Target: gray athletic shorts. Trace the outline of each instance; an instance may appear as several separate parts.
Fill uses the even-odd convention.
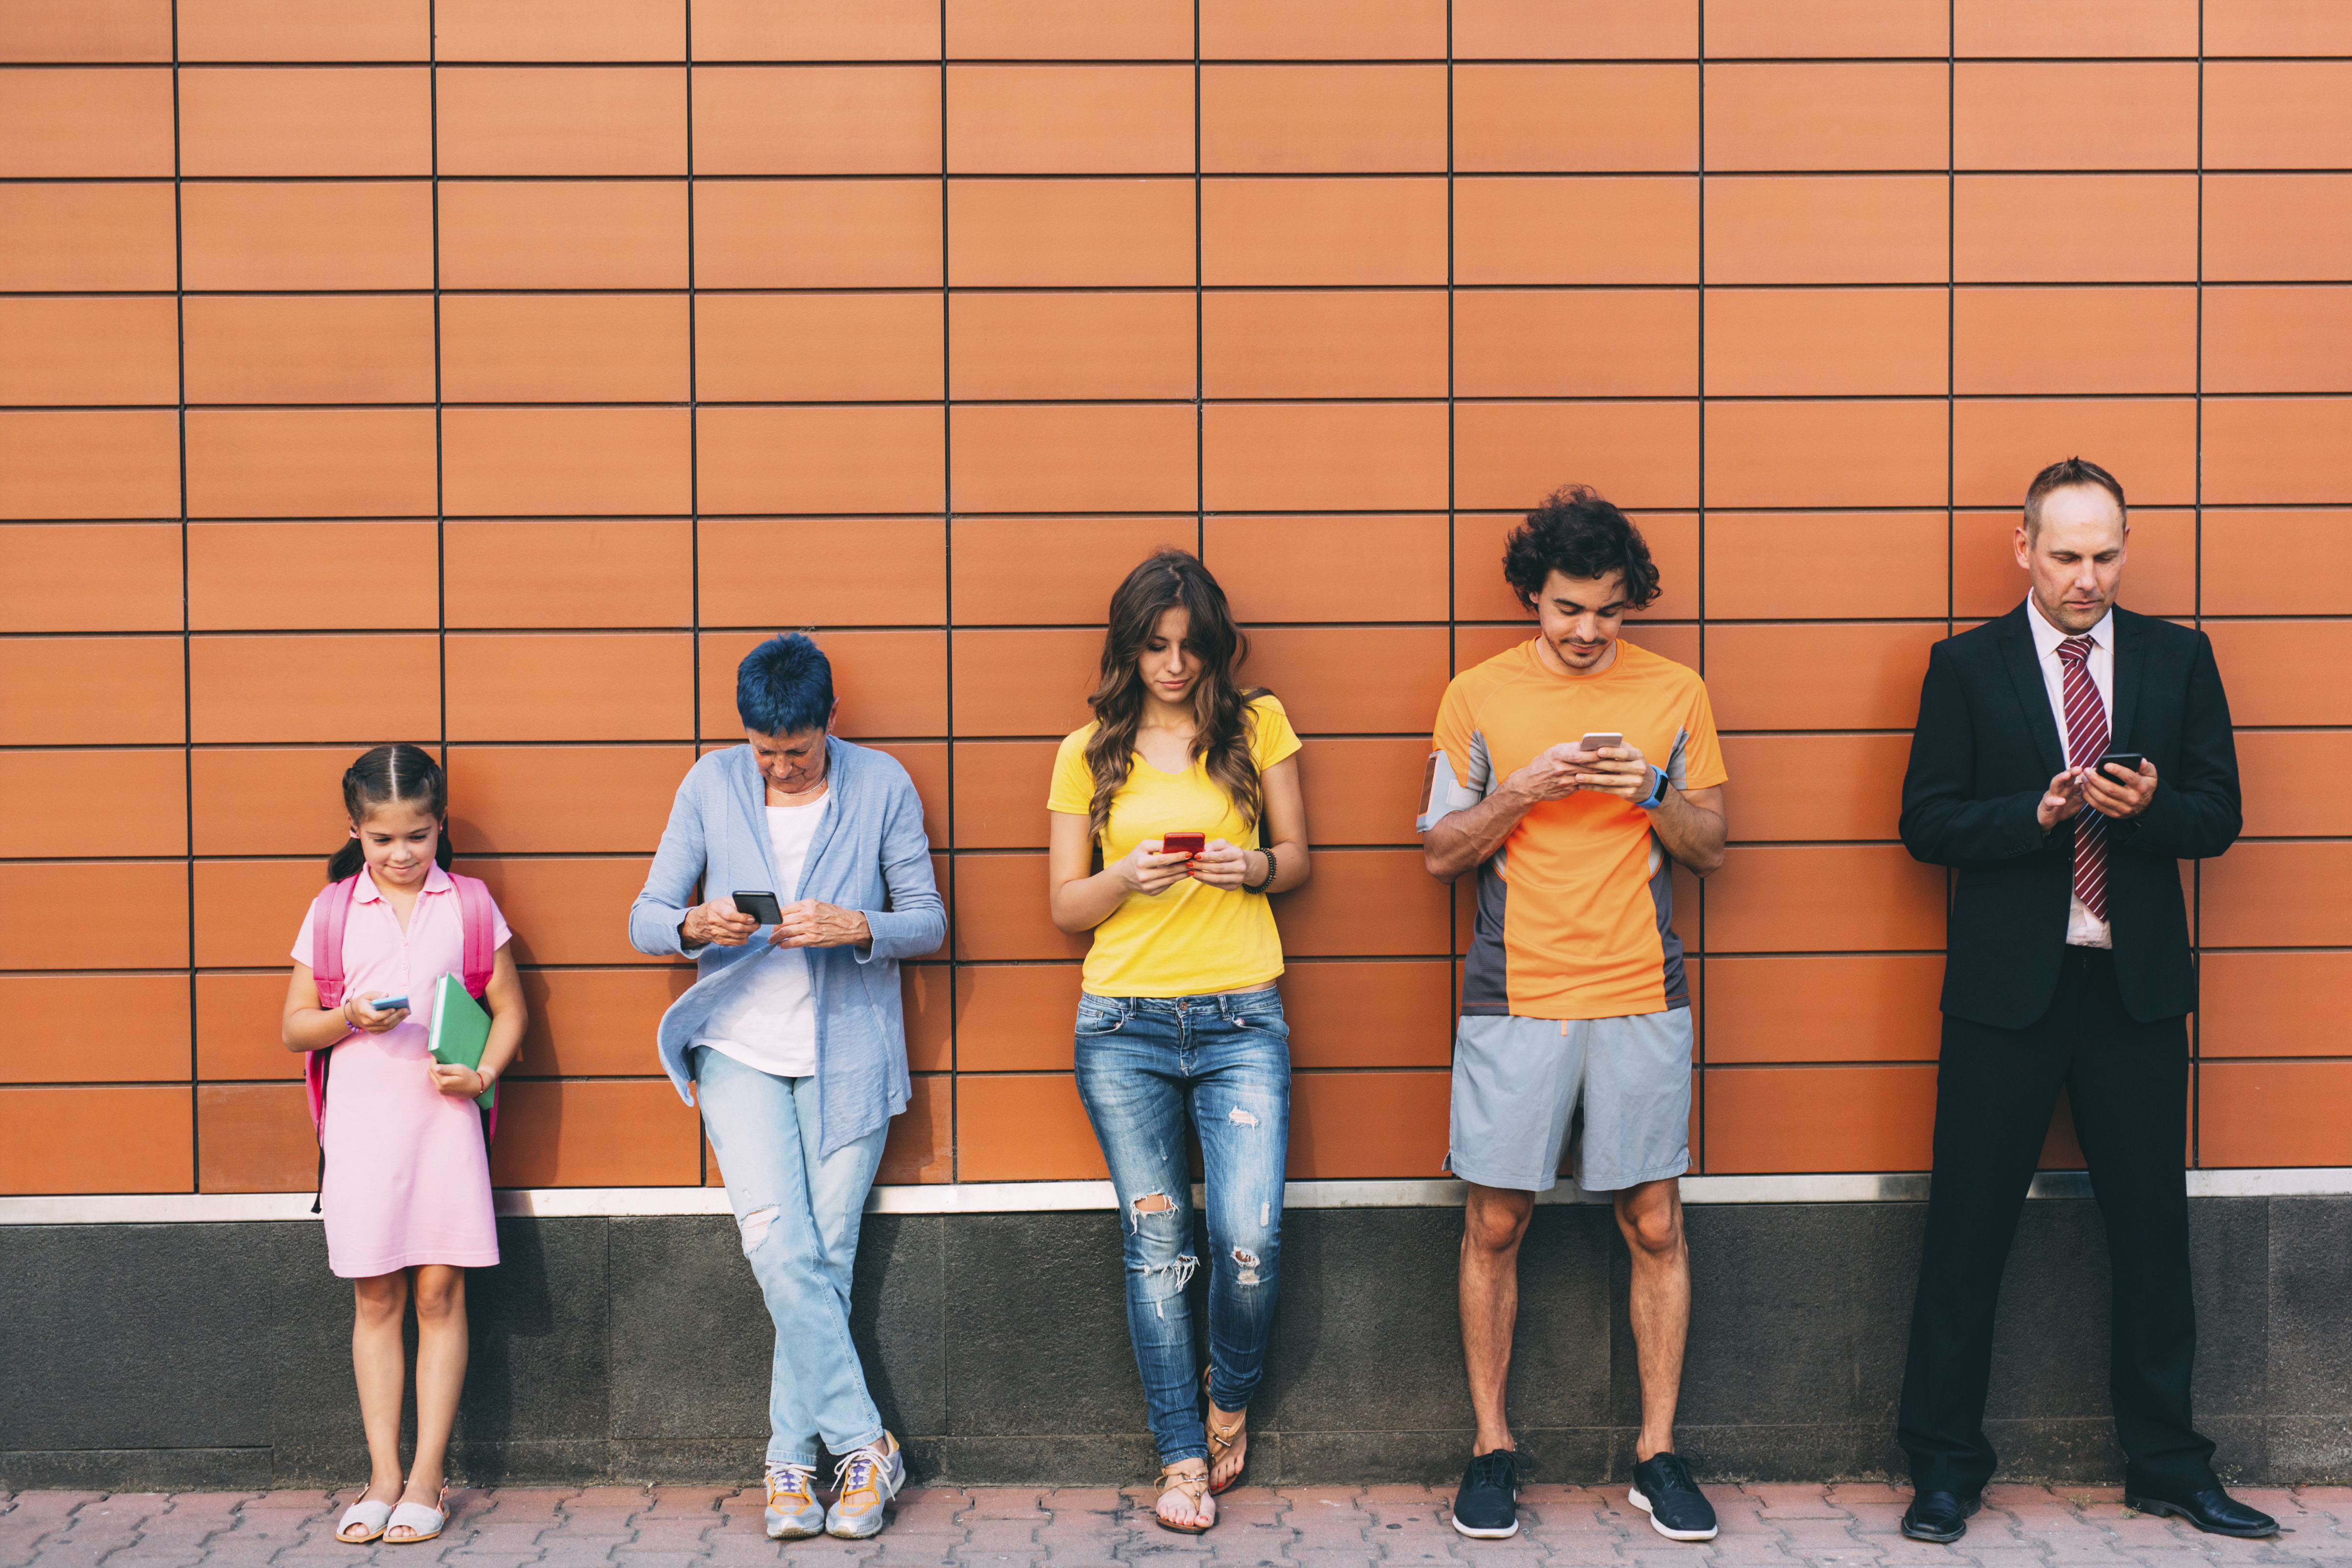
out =
[[[1576,1184],[1589,1191],[1617,1190],[1684,1173],[1689,1167],[1688,1135],[1694,1036],[1688,1008],[1640,1016],[1566,1021],[1491,1016],[1460,1016],[1454,1040],[1447,1169],[1465,1180],[1486,1186],[1539,1192],[1555,1186],[1580,1100],[1580,1144],[1575,1164]]]

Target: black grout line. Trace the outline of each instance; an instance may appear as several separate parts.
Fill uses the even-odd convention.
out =
[[[2193,444],[2194,532],[2191,578],[2198,628],[2203,627],[2203,527],[2204,299],[2205,123],[2204,0],[2200,0],[2198,10],[2197,124],[2197,186],[2195,258],[2198,288],[2195,298],[2194,381],[2197,391]],[[2188,1021],[2189,1066],[2189,1160],[2192,1167],[2201,1166],[2201,1010],[2193,1010]],[[2198,942],[2201,932],[2202,861],[2192,863],[2187,897],[2192,978],[2202,966]]]
[[[2230,179],[2352,174],[2352,164],[2247,164],[2203,171],[2189,165],[2092,167],[1968,166],[1956,169],[1916,165],[1729,168],[1715,170],[1706,177],[1729,181],[1874,180],[1980,179],[1984,180],[2188,179],[2206,172]],[[960,171],[944,176],[936,171],[834,173],[713,173],[694,176],[711,184],[929,184],[941,179],[969,184],[1189,183],[1196,176],[1183,169],[1104,168],[1095,170]],[[457,185],[500,186],[635,185],[679,184],[689,176],[677,172],[578,174],[518,172],[491,174],[189,174],[184,184],[198,187],[424,185],[436,177]],[[1258,171],[1202,171],[1200,181],[1226,183],[1438,182],[1449,177],[1441,167],[1382,169],[1297,168]],[[1475,181],[1693,181],[1699,177],[1696,163],[1648,168],[1494,168],[1458,171],[1457,178]],[[0,175],[0,186],[159,186],[171,182],[157,174],[58,175]]]
[[[939,0],[939,614],[949,626],[955,626],[955,320],[951,320],[956,297],[948,288],[948,251],[952,244],[948,192],[948,0]],[[948,1175],[954,1179],[964,1153],[955,1125],[955,1096],[951,1096],[957,1042],[955,1010],[955,645],[949,641],[940,652],[948,743],[948,887],[935,889],[948,910],[948,1070],[950,1074],[950,1096],[948,1100]]]
[[[1696,315],[1695,342],[1695,387],[1698,416],[1696,436],[1697,663],[1703,690],[1706,668],[1706,594],[1708,483],[1707,457],[1706,296],[1709,283],[1706,242],[1706,75],[1703,63],[1706,34],[1706,0],[1696,0],[1702,67],[1694,73],[1695,122],[1699,194],[1696,215],[1697,255]],[[1694,977],[1697,982],[1693,1016],[1696,1145],[1693,1152],[1694,1169],[1706,1171],[1706,1012],[1704,1003],[1706,883],[1704,878],[1696,882],[1696,925],[1701,938],[1695,952],[1685,948],[1686,989]]]
[[[699,757],[704,733],[701,668],[702,643],[700,556],[699,432],[700,392],[698,374],[699,321],[696,222],[697,179],[693,107],[694,67],[692,0],[683,0],[685,38],[684,103],[686,151],[686,295],[688,310],[688,340],[689,616],[693,638],[690,677],[692,681],[691,711],[696,754]],[[710,1180],[709,1135],[702,1126],[702,1112],[698,1095],[695,1157],[698,1185],[708,1186]]]
[[[185,307],[184,284],[185,256],[182,161],[179,43],[179,0],[172,0],[171,9],[175,334],[175,376],[181,583],[181,630],[183,702],[182,757],[186,866],[184,884],[188,910],[189,1120],[191,1141],[190,1191],[201,1186],[203,1143],[198,1084],[201,1079],[195,944],[196,873],[194,761],[192,607],[190,602]]]
[[[1023,66],[1087,70],[1106,68],[1180,67],[1197,61],[1208,68],[1244,67],[1341,70],[1374,67],[1495,67],[1578,66],[1652,68],[1659,67],[1742,67],[1940,65],[2129,66],[2204,63],[2243,64],[2317,64],[2352,60],[2344,53],[2136,54],[1961,54],[1948,47],[1946,54],[1833,54],[1596,56],[1391,56],[1330,58],[1291,56],[1238,57],[1190,55],[1144,56],[969,56],[935,53],[919,56],[828,57],[746,57],[697,61],[685,55],[667,58],[488,58],[438,60],[442,68],[456,70],[514,70],[679,69],[692,63],[715,70],[786,68],[818,69],[983,66]],[[358,70],[420,69],[436,62],[427,56],[354,59],[211,58],[176,62],[191,70],[319,69]],[[0,63],[0,71],[162,71],[165,61],[32,60]]]
[[[440,128],[438,116],[437,0],[426,0],[427,34],[428,144],[432,182],[430,205],[434,357],[436,619],[439,723],[438,752],[446,773],[448,763],[448,569],[446,465],[446,423],[441,258]]]
[[[1205,370],[1205,181],[1203,177],[1203,114],[1201,51],[1200,0],[1192,0],[1192,58],[1191,65],[1192,94],[1192,166],[1193,237],[1192,276],[1195,328],[1193,394],[1195,447],[1195,554],[1205,562],[1206,496],[1206,409],[1208,402]]]
[[[1978,291],[2031,290],[2042,291],[2190,290],[2200,287],[2232,291],[2288,289],[2334,290],[2352,285],[2352,273],[2327,277],[2267,276],[2200,280],[2191,273],[2177,277],[2042,278],[1833,281],[1749,279],[1709,285],[1746,292],[1845,292],[1919,291],[1951,287]],[[1696,281],[1664,277],[1649,280],[1561,282],[1548,279],[1476,282],[1288,282],[1276,280],[1201,285],[1205,294],[1436,294],[1443,291],[1522,294],[1697,293]],[[425,298],[436,292],[431,287],[280,287],[247,288],[12,289],[5,292],[9,299],[342,299]],[[449,288],[438,291],[447,297],[496,299],[678,297],[689,290],[679,286],[555,285],[538,287],[503,285]],[[855,297],[936,295],[937,286],[761,285],[696,286],[697,294],[732,297]],[[1086,285],[988,283],[950,286],[950,294],[992,296],[1181,294],[1194,291],[1190,285],[1105,283]],[[2281,394],[2259,391],[2240,395],[2270,396]]]
[[[1462,674],[1458,569],[1459,527],[1458,247],[1455,124],[1457,64],[1454,59],[1454,2],[1446,0],[1446,115],[1447,424],[1447,489],[1446,546],[1447,670],[1449,680]],[[1444,888],[1450,991],[1449,1011],[1460,994],[1465,945],[1461,939],[1457,906],[1461,895],[1454,884]],[[1475,871],[1471,874],[1475,900]]]

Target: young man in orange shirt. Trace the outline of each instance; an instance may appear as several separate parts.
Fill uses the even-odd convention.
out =
[[[1465,1353],[1477,1431],[1452,1522],[1466,1537],[1498,1538],[1516,1534],[1517,1458],[1503,1405],[1517,1304],[1517,1257],[1538,1193],[1555,1185],[1575,1117],[1582,1122],[1575,1175],[1587,1190],[1611,1190],[1632,1258],[1631,1310],[1643,1403],[1631,1500],[1669,1540],[1709,1541],[1716,1516],[1672,1443],[1690,1302],[1690,1279],[1677,1183],[1686,1167],[1693,1038],[1681,944],[1671,928],[1671,861],[1704,877],[1723,861],[1725,772],[1705,684],[1694,671],[1620,639],[1622,617],[1655,601],[1659,576],[1639,531],[1611,503],[1580,487],[1557,492],[1509,536],[1505,577],[1538,620],[1538,636],[1454,678],[1440,708],[1419,825],[1429,873],[1447,883],[1475,868],[1478,898],[1454,1040],[1448,1168],[1469,1184],[1459,1282]]]

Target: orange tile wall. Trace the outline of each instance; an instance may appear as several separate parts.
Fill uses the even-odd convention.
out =
[[[1927,646],[2017,601],[2004,540],[2027,476],[2075,450],[2116,468],[2137,503],[2127,603],[2211,631],[2243,731],[2248,841],[2186,877],[2207,952],[2191,1157],[2205,1165],[2352,1164],[2352,1059],[2336,1004],[2352,975],[2352,22],[2334,6],[2258,0],[10,0],[0,10],[0,1192],[292,1189],[312,1171],[292,1059],[275,1044],[286,949],[340,828],[333,779],[357,748],[392,737],[438,744],[455,780],[455,839],[512,917],[537,1015],[496,1162],[519,1184],[688,1184],[716,1179],[690,1114],[653,1071],[652,1025],[685,976],[627,948],[623,914],[696,748],[734,741],[733,662],[773,627],[814,626],[839,672],[844,730],[899,755],[922,786],[953,935],[906,978],[918,1097],[884,1167],[896,1183],[1099,1175],[1066,1068],[1078,944],[1044,919],[1042,797],[1053,739],[1080,721],[1108,587],[1155,543],[1200,549],[1255,630],[1255,664],[1303,731],[1318,877],[1280,904],[1298,1068],[1296,1175],[1431,1176],[1443,1154],[1450,986],[1467,909],[1422,874],[1410,826],[1426,729],[1447,676],[1525,634],[1495,567],[1510,521],[1557,483],[1587,480],[1640,514],[1666,571],[1666,596],[1633,637],[1707,673],[1733,772],[1728,864],[1680,905],[1703,995],[1698,1168],[1713,1173],[1918,1168],[1927,1162],[1944,879],[1894,842],[1896,786]]]

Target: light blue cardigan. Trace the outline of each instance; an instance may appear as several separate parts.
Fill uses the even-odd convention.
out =
[[[765,814],[766,786],[748,744],[700,758],[682,782],[647,879],[628,915],[631,945],[647,954],[685,956],[678,928],[700,882],[706,898],[740,889],[772,889],[782,904],[811,898],[865,913],[872,931],[871,948],[805,948],[815,995],[819,1151],[825,1155],[880,1127],[907,1107],[909,1090],[898,961],[932,952],[945,937],[946,917],[931,870],[921,802],[903,765],[886,753],[828,736],[827,772],[832,804],[818,828],[798,888],[778,889]],[[657,1032],[659,1060],[681,1097],[693,1103],[686,1055],[711,1015],[758,964],[777,953],[764,925],[743,947],[705,945],[695,952],[698,980],[665,1012]]]

